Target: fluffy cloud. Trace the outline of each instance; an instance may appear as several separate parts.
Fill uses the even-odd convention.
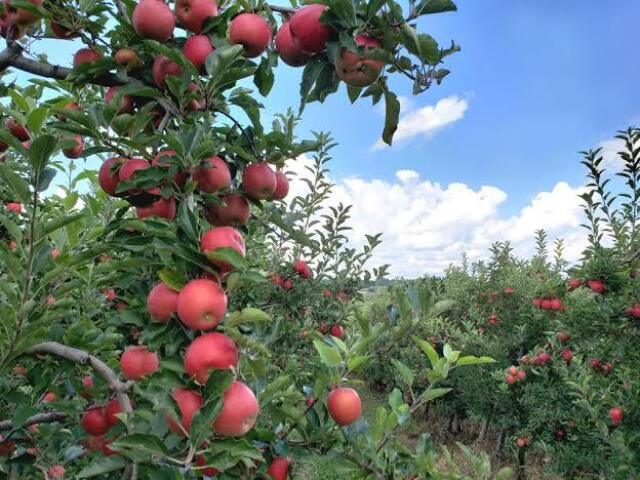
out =
[[[439,273],[452,263],[459,263],[463,252],[472,260],[486,258],[492,242],[509,240],[518,256],[529,257],[534,251],[534,231],[544,228],[552,238],[563,237],[566,243],[566,258],[571,261],[578,259],[586,244],[586,233],[580,225],[582,218],[581,201],[578,196],[582,191],[582,187],[573,187],[564,182],[559,182],[550,191],[537,193],[519,212],[510,216],[501,215],[500,208],[508,199],[507,193],[493,186],[485,186],[475,189],[461,183],[453,183],[446,186],[420,178],[419,173],[411,170],[399,170],[394,181],[386,181],[378,179],[367,180],[357,177],[350,177],[337,182],[331,201],[334,205],[340,202],[353,205],[350,238],[354,246],[360,246],[365,234],[383,233],[383,243],[376,252],[373,264],[390,263],[393,276],[417,277],[426,273]],[[302,182],[294,181],[293,188],[298,192],[305,191]],[[302,172],[305,161],[296,165],[295,170]]]
[[[468,102],[456,96],[449,96],[439,101],[434,105],[413,109],[413,103],[403,97],[401,104],[404,110],[409,109],[408,113],[401,117],[394,138],[394,145],[399,143],[416,137],[423,136],[429,137],[448,125],[462,119],[468,107]],[[378,150],[386,147],[386,145],[381,139],[373,146],[374,150]]]

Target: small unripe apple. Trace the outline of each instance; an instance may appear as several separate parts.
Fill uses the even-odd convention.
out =
[[[264,163],[254,163],[245,167],[242,177],[242,187],[245,193],[250,197],[256,200],[260,200],[271,199],[276,191],[277,183],[276,177],[274,172],[268,164]]]
[[[178,296],[177,307],[178,316],[182,323],[191,329],[196,330],[209,330],[216,327],[224,317],[227,307],[227,297],[225,292],[219,284],[211,280],[205,279],[196,279],[190,281],[183,287]]]
[[[93,436],[99,436],[104,434],[111,428],[107,421],[106,412],[104,406],[93,406],[86,409],[81,420],[82,428],[89,434]]]
[[[149,352],[146,346],[136,346],[134,347],[128,347],[121,356],[120,361],[120,367],[123,377],[129,380],[140,380],[149,375],[159,370],[159,360],[158,355],[154,352]]]
[[[171,38],[175,25],[175,21],[173,13],[168,5],[162,1],[158,0],[141,0],[139,4],[135,7],[132,17],[132,24],[137,34],[143,38],[156,40],[160,42],[165,42]]]
[[[289,22],[284,22],[278,30],[275,37],[275,47],[281,59],[288,65],[294,67],[299,67],[305,65],[309,59],[309,55],[305,53],[297,40],[292,36]]]
[[[73,61],[73,66],[76,67],[87,63],[91,63],[101,59],[103,54],[91,48],[82,48],[75,53]]]
[[[214,50],[214,48],[208,36],[206,35],[193,35],[185,43],[183,49],[183,54],[196,68],[201,69],[204,67],[206,59]]]
[[[288,195],[289,189],[289,184],[288,180],[286,176],[282,171],[279,170],[275,172],[276,182],[276,188],[271,200],[283,200]]]
[[[330,415],[337,424],[343,426],[348,425],[356,421],[361,415],[361,401],[359,395],[355,390],[347,387],[337,387],[330,391],[327,398],[327,406]]]
[[[167,56],[159,55],[154,60],[152,67],[152,77],[156,85],[160,88],[164,88],[167,75],[168,76],[178,76],[182,75],[182,69],[179,65],[172,61]]]
[[[180,420],[176,421],[170,413],[165,417],[170,430],[180,436],[185,436],[189,433],[191,426],[193,417],[202,405],[203,401],[202,396],[197,392],[183,388],[175,388],[172,393],[172,397],[178,406],[181,416]]]
[[[292,36],[298,41],[303,52],[310,54],[318,53],[326,49],[326,43],[333,35],[333,29],[324,23],[319,19],[328,7],[322,4],[311,4],[300,9],[291,16],[289,23]]]
[[[220,333],[215,332],[201,335],[193,340],[186,350],[184,357],[184,366],[189,377],[194,377],[196,381],[202,384],[206,383],[211,370],[218,369],[224,370],[237,367],[238,363],[238,351],[235,343],[228,337]]]
[[[179,293],[168,286],[163,282],[160,282],[155,285],[149,293],[147,299],[147,310],[153,320],[160,322],[168,322],[173,314],[177,312],[177,305]]]
[[[134,103],[133,98],[129,95],[122,95],[119,103],[117,113],[120,114],[125,113],[129,113],[133,112],[134,108]],[[119,86],[111,86],[107,91],[104,98],[105,103],[109,104],[117,98],[118,94]]]
[[[218,12],[217,3],[213,0],[177,0],[175,4],[175,14],[182,27],[194,33],[201,33],[204,21],[210,17],[217,16]]]
[[[85,146],[83,137],[79,135],[75,135],[71,137],[70,136],[69,140],[74,141],[75,145],[72,147],[63,149],[63,153],[67,158],[71,159],[75,159],[79,158],[82,154],[84,150],[84,146]]]
[[[220,413],[213,423],[213,428],[216,434],[227,437],[237,437],[242,436],[249,432],[255,425],[259,411],[259,406],[256,398],[252,390],[242,382],[234,381],[228,390],[223,393],[223,406]]]
[[[260,15],[253,13],[242,13],[233,18],[229,27],[229,42],[232,44],[241,44],[244,48],[244,56],[248,58],[254,58],[260,56],[267,48],[271,40],[271,28],[265,19]]]
[[[200,191],[208,193],[214,193],[227,188],[231,185],[231,175],[227,165],[219,156],[215,156],[205,159],[202,163],[195,171],[193,177],[197,184]]]
[[[201,240],[201,251],[204,253],[213,252],[220,248],[231,248],[244,257],[245,255],[245,243],[241,233],[232,227],[226,226],[222,227],[215,227],[205,232]],[[227,272],[233,270],[233,266],[224,261],[210,258],[211,263],[219,267],[223,272]]]
[[[288,471],[290,462],[289,458],[283,457],[274,458],[267,471],[267,475],[269,475],[272,480],[287,480],[288,476]]]
[[[171,220],[175,219],[176,211],[176,203],[174,198],[166,198],[168,199],[161,198],[147,207],[136,207],[136,215],[138,219],[142,219],[155,216]]]
[[[246,224],[250,217],[250,209],[249,204],[245,197],[239,194],[228,194],[221,197],[220,198],[224,205],[210,205],[206,207],[205,214],[206,219],[212,224],[216,226],[226,226],[239,227]]]

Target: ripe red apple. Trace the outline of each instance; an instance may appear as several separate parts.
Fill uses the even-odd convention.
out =
[[[11,117],[7,117],[4,123],[5,126],[13,136],[22,142],[30,140],[30,135],[28,130],[24,126],[17,122],[15,118]]]
[[[542,352],[538,354],[537,354],[533,361],[535,365],[540,365],[538,366],[544,365],[548,363],[552,360],[551,356],[547,353],[546,352]]]
[[[78,32],[66,26],[52,20],[50,23],[50,27],[55,37],[59,39],[68,40],[73,38],[78,37]]]
[[[293,265],[293,271],[299,275],[304,279],[306,279],[310,278],[312,273],[306,262],[302,260],[297,260]]]
[[[567,282],[568,290],[570,291],[574,290],[582,286],[582,280],[578,279],[571,279]]]
[[[175,388],[172,393],[172,397],[178,406],[181,416],[180,420],[176,421],[172,415],[166,415],[166,419],[169,429],[173,432],[179,435],[184,436],[189,433],[191,426],[193,417],[202,405],[203,401],[202,396],[197,392],[183,388]]]
[[[195,457],[197,467],[207,467],[205,468],[198,468],[197,471],[198,474],[207,476],[212,477],[216,476],[220,471],[213,467],[207,465],[207,461],[205,456],[200,454]]]
[[[498,316],[494,314],[489,317],[488,322],[491,325],[497,325],[499,322]]]
[[[525,380],[526,376],[526,372],[523,370],[518,370],[517,374],[516,375],[518,381],[522,381]]]
[[[42,399],[42,402],[45,403],[51,403],[57,400],[58,397],[57,394],[51,391],[47,391],[49,392],[46,392]]]
[[[188,91],[195,94],[199,96],[190,100],[186,107],[187,111],[197,111],[206,109],[207,104],[206,100],[199,89],[199,87],[193,82],[188,85]]]
[[[333,294],[330,289],[324,289],[323,292],[323,296],[326,298],[330,298],[334,295]]]
[[[312,408],[315,403],[315,399],[312,397],[308,397],[305,399],[305,403],[308,408]],[[309,334],[307,332],[303,332],[301,333],[305,333]],[[302,334],[301,336],[303,336]],[[306,336],[305,334],[304,336]]]
[[[159,370],[159,358],[157,354],[153,352],[149,352],[146,346],[135,346],[133,347],[128,347],[121,356],[120,361],[120,368],[124,378],[128,380],[140,380],[149,375]]]
[[[608,414],[612,424],[615,425],[619,425],[623,419],[624,415],[623,409],[620,407],[613,407],[609,410]]]
[[[73,62],[73,66],[77,67],[83,64],[88,63],[94,62],[102,58],[102,53],[90,48],[82,48],[77,51],[74,56]]]
[[[225,292],[219,284],[209,279],[196,279],[190,281],[183,287],[178,296],[177,307],[178,316],[182,323],[193,330],[209,330],[216,327],[224,317],[227,307],[227,297]]]
[[[223,395],[223,408],[213,424],[213,428],[216,434],[227,437],[236,437],[243,436],[252,429],[256,422],[259,411],[259,406],[256,398],[252,390],[242,382],[234,381],[230,387]]]
[[[177,154],[174,150],[161,150],[152,160],[152,166],[157,166],[170,168],[172,164],[168,158]],[[181,187],[185,184],[189,177],[189,172],[179,172],[174,175],[173,179],[177,186]]]
[[[168,219],[169,220],[174,220],[176,213],[176,201],[172,198],[166,198],[168,199],[161,198],[147,207],[136,207],[136,215],[138,219],[142,219],[154,216]]]
[[[121,194],[116,192],[118,185],[120,181],[118,172],[113,172],[114,168],[123,164],[127,160],[125,159],[116,157],[112,157],[103,162],[99,170],[98,177],[99,185],[106,194],[114,197],[121,196]]]
[[[248,58],[254,58],[260,56],[267,48],[271,40],[271,28],[265,19],[260,15],[253,13],[242,13],[233,18],[229,27],[229,42],[232,44],[241,44],[244,48],[244,56]]]
[[[125,161],[119,170],[118,177],[120,182],[129,181],[133,179],[135,172],[146,169],[151,167],[151,164],[147,160],[139,158],[133,158]],[[141,192],[137,189],[133,189],[126,192],[129,194],[133,194]]]
[[[277,182],[275,174],[271,167],[265,163],[254,163],[245,167],[242,177],[242,188],[248,196],[256,200],[263,200],[272,198],[276,190]]]
[[[541,308],[545,310],[550,310],[551,308],[551,299],[544,298],[541,302]]]
[[[562,332],[558,332],[556,336],[558,340],[562,343],[565,343],[569,341],[570,339],[571,338],[569,333],[568,332],[560,331]]]
[[[587,282],[587,286],[593,291],[596,293],[602,294],[606,291],[606,287],[603,281],[601,280],[596,279],[592,279]]]
[[[354,389],[346,387],[337,387],[329,392],[327,400],[327,405],[329,413],[335,422],[339,425],[344,426],[354,422],[361,416],[361,401],[359,395]]]
[[[275,47],[281,59],[287,64],[293,67],[299,67],[305,65],[310,56],[303,52],[299,42],[292,36],[289,22],[284,22],[278,30],[275,37]]]
[[[82,428],[89,434],[93,436],[99,436],[104,434],[111,428],[107,421],[105,406],[93,406],[86,409],[81,420]]]
[[[71,159],[75,159],[79,158],[82,154],[84,150],[84,140],[82,136],[78,135],[75,135],[69,138],[69,140],[74,141],[75,145],[72,147],[63,149],[63,153],[67,158]]]
[[[110,427],[114,426],[118,424],[120,420],[117,416],[123,411],[121,406],[117,398],[113,398],[115,399],[110,400],[105,407],[105,411],[106,421],[109,426]]]
[[[179,65],[172,61],[167,56],[159,55],[154,60],[152,67],[152,77],[156,85],[160,88],[164,88],[165,82],[167,76],[178,76],[182,75],[182,69]]]
[[[507,384],[512,385],[516,383],[517,379],[517,377],[511,374],[507,374],[505,378]]]
[[[22,8],[15,7],[5,0],[4,5],[4,11],[7,16],[9,21],[20,26],[26,26],[36,22],[40,19],[40,15],[29,10]],[[29,0],[30,3],[36,7],[40,7],[42,4],[42,0]]]
[[[516,440],[516,444],[518,448],[523,448],[527,446],[529,442],[527,438],[523,437],[518,437]]]
[[[114,54],[114,60],[117,65],[123,66],[129,71],[134,71],[138,69],[143,66],[143,62],[140,59],[135,50],[128,48],[121,48]]]
[[[561,299],[557,298],[551,298],[549,302],[549,306],[551,310],[561,310],[562,308],[562,303]]]
[[[568,348],[564,348],[560,353],[560,355],[567,364],[570,364],[573,358],[573,352]]]
[[[221,196],[220,200],[225,203],[222,205],[210,205],[206,207],[205,214],[206,219],[212,224],[216,226],[225,226],[240,227],[248,222],[250,215],[250,209],[249,204],[245,197],[239,194],[229,194]]]
[[[348,85],[356,87],[364,87],[372,84],[377,80],[384,66],[384,62],[378,60],[363,58],[359,54],[343,48],[335,63],[336,75]],[[382,46],[378,40],[366,35],[358,35],[355,40],[357,46],[362,47],[366,50],[372,48],[381,48]]]
[[[330,329],[330,335],[337,338],[343,338],[345,334],[345,331],[343,326],[339,325],[332,325]]]
[[[293,287],[293,283],[291,279],[286,279],[282,282],[282,286],[284,290],[291,290]]]
[[[289,184],[288,180],[286,176],[282,171],[279,170],[275,172],[276,182],[276,188],[274,193],[271,199],[274,200],[283,200],[287,195],[289,191]]]
[[[202,384],[206,383],[211,370],[236,368],[238,364],[238,351],[234,342],[228,337],[220,333],[215,332],[201,335],[193,340],[186,350],[184,357],[184,366],[186,371],[190,377],[195,377],[196,381]]]
[[[217,3],[213,0],[177,0],[175,6],[175,14],[179,21],[182,27],[194,33],[200,33],[202,30],[203,22],[210,17],[217,16],[218,12]]]
[[[288,471],[290,462],[289,458],[283,457],[274,458],[267,471],[267,475],[271,477],[274,480],[287,480],[288,476]]]
[[[326,43],[333,35],[333,29],[320,20],[321,16],[328,7],[322,4],[311,4],[300,9],[292,15],[289,21],[292,36],[298,41],[303,52],[310,54],[318,53],[326,49]]]
[[[171,38],[175,25],[175,21],[173,13],[168,5],[162,1],[158,0],[141,0],[139,4],[135,7],[132,18],[132,23],[135,30],[138,35],[144,38],[156,40],[160,42],[165,42]]]
[[[17,202],[10,202],[6,204],[6,209],[13,212],[17,214],[21,214],[23,212],[23,208],[21,203]]]
[[[188,60],[198,69],[202,69],[208,56],[215,50],[208,36],[206,35],[193,35],[185,43],[183,49],[183,53]]]
[[[129,95],[122,95],[118,108],[117,114],[128,113],[133,112],[134,108],[134,103],[133,98]],[[117,97],[119,88],[118,86],[111,86],[107,91],[104,98],[105,103],[109,104]]]
[[[200,248],[203,253],[212,252],[220,248],[232,248],[242,256],[245,257],[245,243],[241,233],[232,227],[226,226],[221,227],[215,227],[205,232],[201,240]],[[233,266],[224,261],[215,259],[210,259],[211,263],[219,267],[223,272],[227,272],[233,270]]]
[[[64,467],[61,465],[57,464],[52,466],[47,470],[47,474],[49,478],[56,479],[61,479],[64,477],[65,471]]]
[[[153,320],[160,322],[168,322],[173,314],[177,312],[178,292],[172,289],[163,282],[159,282],[150,291],[147,298],[147,310]]]
[[[15,442],[12,440],[5,440],[3,435],[1,433],[0,435],[0,456],[11,456],[12,454],[15,449]]]
[[[208,193],[214,193],[227,188],[231,185],[231,175],[227,165],[219,156],[215,156],[203,160],[202,164],[195,171],[193,177],[197,184],[200,191]]]
[[[514,289],[510,287],[506,287],[503,292],[504,292],[505,295],[512,295],[515,291]]]

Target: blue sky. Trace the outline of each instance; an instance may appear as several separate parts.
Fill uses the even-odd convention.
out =
[[[458,0],[459,12],[421,17],[417,30],[431,34],[444,46],[453,38],[463,51],[447,59],[446,67],[453,71],[443,84],[415,97],[411,95],[411,87],[402,77],[391,81],[407,108],[402,114],[414,119],[412,128],[402,122],[398,134],[406,138],[392,148],[374,149],[383,125],[382,110],[365,99],[350,106],[344,87],[323,104],[310,104],[305,111],[300,134],[314,130],[331,131],[340,145],[333,151],[332,178],[337,184],[334,200],[353,204],[353,242],[357,245],[364,234],[382,232],[385,242],[375,261],[392,263],[394,275],[416,276],[426,272],[439,272],[465,252],[473,259],[484,257],[492,241],[510,239],[522,255],[531,254],[534,229],[545,228],[552,236],[568,239],[570,260],[577,258],[585,243],[580,202],[577,197],[585,181],[578,151],[603,143],[615,151],[610,140],[617,130],[639,122],[640,116],[636,90],[640,82],[640,66],[634,56],[640,7],[638,0],[532,0],[526,1]],[[298,105],[298,86],[302,70],[281,65],[276,75],[276,85],[267,101],[266,116]],[[79,46],[74,42],[47,41],[38,46],[57,63],[70,64],[72,54]],[[416,130],[415,126],[447,117],[442,128]],[[458,109],[452,117],[451,105]]]

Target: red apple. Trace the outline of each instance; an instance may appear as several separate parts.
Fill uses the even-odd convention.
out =
[[[570,291],[574,290],[582,286],[582,280],[580,279],[571,279],[567,282],[568,290]]]
[[[0,456],[7,456],[7,457],[12,455],[15,449],[15,442],[12,440],[5,440],[3,435],[1,433],[0,436]]]
[[[24,126],[17,122],[15,118],[9,117],[5,119],[4,125],[9,131],[13,136],[22,142],[30,140],[30,135],[28,131]]]
[[[162,1],[158,0],[141,0],[139,4],[135,7],[132,18],[132,24],[137,34],[143,38],[156,40],[160,42],[165,42],[171,38],[175,25],[175,21],[173,13],[168,5]]]
[[[136,215],[138,219],[142,219],[154,216],[164,218],[170,220],[174,220],[176,213],[176,201],[172,198],[166,198],[168,199],[161,198],[147,207],[136,207]]]
[[[290,462],[289,458],[283,457],[277,457],[273,459],[273,460],[267,471],[267,475],[271,477],[274,480],[287,480],[288,476],[288,471]]]
[[[245,257],[245,243],[243,237],[237,230],[232,227],[226,226],[221,227],[215,227],[205,232],[201,240],[201,251],[204,253],[212,252],[220,248],[232,248],[242,256]],[[215,259],[210,259],[211,263],[219,267],[223,272],[227,272],[233,270],[233,266],[224,261]]]
[[[184,56],[198,69],[202,69],[208,56],[214,51],[214,49],[208,36],[206,35],[193,35],[184,43],[183,52]]]
[[[217,16],[218,12],[217,3],[213,0],[177,0],[175,6],[175,14],[182,27],[194,33],[200,33],[202,30],[203,22],[210,17]]]
[[[282,286],[284,290],[291,290],[293,287],[293,283],[291,279],[286,279],[282,281]]]
[[[281,59],[287,64],[293,67],[299,67],[305,65],[310,57],[305,53],[304,53],[298,41],[292,36],[289,22],[284,22],[278,30],[275,37],[275,47]]]
[[[61,465],[57,464],[52,466],[47,470],[47,474],[49,478],[54,479],[61,479],[64,477],[65,471],[64,467]]]
[[[117,425],[120,421],[117,415],[119,415],[123,411],[120,403],[116,397],[107,403],[105,410],[106,421],[110,428],[111,427]]]
[[[569,341],[571,337],[569,333],[568,332],[560,331],[562,332],[558,332],[556,336],[557,338],[561,343],[565,343]]]
[[[168,168],[172,166],[172,164],[168,158],[177,154],[174,150],[161,150],[152,160],[152,166],[166,167]],[[189,177],[189,172],[178,172],[174,175],[173,179],[177,186],[181,187],[185,184]]]
[[[248,223],[250,215],[250,209],[249,204],[245,197],[239,194],[228,194],[221,197],[220,200],[225,203],[222,205],[210,205],[206,207],[205,214],[206,219],[212,224],[218,226],[226,226],[239,227]]]
[[[101,59],[103,54],[91,48],[82,48],[75,53],[73,61],[73,66],[76,67],[86,63],[91,63]]]
[[[157,354],[153,352],[149,352],[146,346],[135,346],[133,347],[128,347],[121,356],[120,361],[120,368],[123,375],[127,380],[140,380],[149,375],[159,370],[159,359]]]
[[[98,177],[99,185],[106,194],[114,197],[121,196],[121,194],[116,192],[118,185],[120,181],[118,172],[112,172],[116,166],[120,166],[127,160],[125,159],[116,157],[112,157],[103,162],[99,170]]]
[[[299,275],[304,279],[307,279],[311,277],[312,273],[307,263],[303,260],[297,260],[293,265],[293,271]]]
[[[587,282],[587,286],[593,291],[596,293],[602,294],[606,291],[606,287],[603,281],[601,280],[592,279]]]
[[[23,208],[21,203],[17,202],[10,202],[6,204],[6,209],[17,214],[21,214],[23,212]]]
[[[316,54],[326,49],[326,44],[333,34],[332,28],[324,24],[320,19],[321,16],[328,7],[322,4],[311,4],[300,9],[292,15],[289,21],[292,36],[298,41],[302,51],[308,54]]]
[[[75,159],[79,158],[82,154],[84,150],[84,140],[82,136],[78,135],[73,135],[75,136],[69,138],[69,140],[74,141],[75,145],[72,147],[63,149],[64,156],[70,159]]]
[[[121,66],[124,66],[127,70],[132,71],[136,70],[143,66],[143,64],[136,52],[136,51],[130,48],[121,48],[114,54],[114,59],[115,63]]]
[[[332,325],[330,329],[330,335],[337,338],[343,338],[345,334],[345,331],[343,326],[339,325]]]
[[[260,15],[253,13],[242,13],[233,18],[229,27],[229,42],[232,44],[241,44],[244,48],[244,57],[253,58],[260,56],[267,48],[271,40],[271,28],[265,19]]]
[[[207,461],[204,455],[200,454],[195,457],[197,467],[207,467],[205,468],[198,468],[197,471],[198,474],[207,476],[212,477],[216,476],[220,471],[213,467],[207,465]]]
[[[197,183],[199,190],[208,193],[214,193],[227,188],[231,185],[231,177],[229,169],[226,163],[219,156],[215,156],[203,160],[201,166],[195,170],[193,177]]]
[[[623,419],[624,415],[623,409],[619,407],[613,407],[609,410],[608,414],[611,421],[613,425],[619,425]]]
[[[46,392],[42,399],[42,402],[45,403],[51,403],[57,400],[58,398],[57,394],[51,391],[47,391],[49,392]]]
[[[178,316],[182,323],[193,330],[209,330],[216,327],[224,317],[227,307],[227,297],[225,292],[219,284],[209,279],[196,279],[190,281],[183,287],[178,296],[177,307]]]
[[[197,392],[183,388],[175,388],[172,393],[172,397],[178,406],[181,416],[180,420],[176,421],[171,415],[167,415],[166,419],[169,429],[173,432],[179,435],[184,436],[189,433],[193,417],[202,405],[203,401],[202,396]]]
[[[40,19],[40,14],[21,8],[15,7],[5,0],[4,5],[4,12],[8,17],[9,21],[20,26],[26,26],[36,22]],[[42,4],[42,0],[28,0],[34,6],[39,8]]]
[[[147,298],[147,310],[153,320],[164,323],[169,321],[172,315],[177,312],[177,305],[179,293],[172,289],[163,282],[159,282],[150,291]]]
[[[327,407],[331,416],[338,425],[344,426],[354,422],[361,416],[361,401],[357,392],[351,388],[345,387],[337,387],[329,392],[327,400]]]
[[[213,428],[216,434],[227,437],[237,437],[242,436],[249,432],[255,425],[259,411],[259,406],[256,398],[252,390],[242,382],[234,381],[231,386],[223,395],[223,408],[213,424]]]
[[[151,164],[147,160],[139,158],[135,158],[126,160],[119,170],[118,175],[119,181],[121,182],[133,180],[135,172],[146,169],[151,167]],[[137,189],[134,189],[126,192],[129,194],[133,194],[141,192]]]
[[[282,171],[279,170],[275,172],[276,182],[276,188],[271,200],[283,200],[287,195],[289,191],[289,184],[288,180],[286,176]]]
[[[89,434],[93,436],[99,436],[104,434],[111,428],[107,421],[105,406],[93,406],[86,409],[81,420],[82,428]]]
[[[197,111],[206,109],[207,104],[206,100],[200,91],[198,86],[193,82],[188,85],[188,91],[197,95],[197,97],[190,100],[186,107],[187,111]]]
[[[125,113],[129,113],[133,112],[134,108],[134,103],[133,98],[129,95],[122,95],[119,104],[117,113],[120,114]],[[119,87],[117,86],[111,86],[107,91],[104,98],[105,103],[109,104],[115,99],[117,99]]]
[[[356,87],[364,87],[372,84],[377,80],[384,66],[384,62],[378,60],[363,58],[359,54],[343,48],[335,63],[336,75],[348,85]],[[378,40],[365,35],[358,35],[355,40],[357,46],[362,47],[366,50],[372,48],[381,48],[381,44]]]
[[[184,357],[184,366],[186,371],[190,377],[195,377],[196,381],[202,384],[206,383],[211,370],[236,368],[238,364],[238,351],[236,346],[232,339],[220,333],[215,332],[201,335],[193,340],[186,350]]]
[[[570,364],[573,358],[573,352],[568,348],[564,348],[560,353],[561,358],[568,364]]]
[[[242,188],[248,196],[256,200],[262,200],[272,198],[276,190],[277,184],[275,173],[267,163],[254,163],[245,167],[242,177]]]
[[[52,20],[50,23],[51,30],[56,38],[66,40],[78,37],[78,33],[74,30],[66,26]]]
[[[152,77],[156,85],[160,88],[164,88],[165,82],[167,76],[178,76],[182,75],[182,68],[167,57],[160,55],[156,57],[152,66]]]

